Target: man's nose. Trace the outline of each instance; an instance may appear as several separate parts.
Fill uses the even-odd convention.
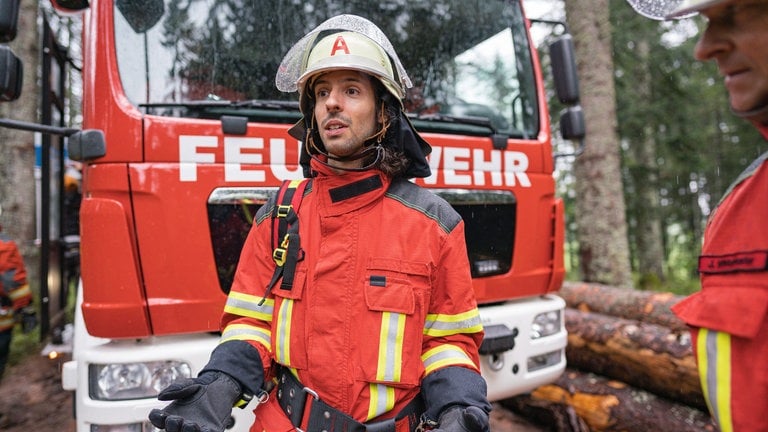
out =
[[[694,56],[697,60],[702,61],[710,60],[715,58],[720,54],[724,53],[730,49],[732,45],[727,33],[722,30],[721,26],[714,25],[713,23],[709,23],[707,27],[702,33],[694,48]]]
[[[326,109],[331,112],[341,111],[341,102],[339,92],[333,90],[329,92],[325,102]]]

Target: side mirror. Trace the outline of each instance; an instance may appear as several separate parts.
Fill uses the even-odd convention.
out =
[[[582,140],[586,135],[586,129],[584,115],[580,104],[566,108],[561,112],[560,121],[560,130],[562,138],[569,140]]]
[[[18,16],[20,4],[20,0],[0,0],[0,42],[4,43],[12,41],[15,37],[17,33],[17,28]]]
[[[572,38],[570,34],[565,34],[550,45],[550,54],[551,64],[556,93],[561,103],[568,105],[572,105],[579,102],[580,96],[578,77],[576,66],[573,42]]]
[[[0,46],[0,101],[12,101],[18,99],[21,93],[23,78],[23,65],[17,56],[13,53],[11,49],[5,46]]]
[[[90,129],[77,132],[68,137],[67,147],[68,153],[68,157],[73,160],[82,162],[96,159],[106,155],[106,145],[103,131],[94,129]]]
[[[83,11],[89,7],[89,0],[51,0],[52,5],[59,11],[66,13],[73,13]]]
[[[133,0],[116,0],[116,6],[128,23],[131,28],[137,33],[143,33],[155,26],[165,13],[164,8],[164,2],[161,0],[143,0],[139,1]]]

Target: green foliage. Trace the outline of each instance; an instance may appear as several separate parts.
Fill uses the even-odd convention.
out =
[[[624,2],[611,2],[612,13],[617,114],[623,152],[624,184],[631,244],[637,245],[637,237],[648,234],[633,229],[650,211],[661,220],[668,281],[658,281],[659,286],[665,286],[674,292],[687,293],[697,291],[696,261],[707,216],[714,208],[730,184],[749,163],[768,148],[765,142],[749,123],[731,114],[725,89],[712,62],[702,63],[694,59],[693,50],[698,36],[686,37],[695,25],[701,26],[701,20],[685,20],[673,23],[653,21],[639,16]],[[650,145],[655,146],[655,165],[644,165],[633,158],[632,146]],[[655,188],[660,199],[658,209],[637,191],[649,186]],[[640,286],[657,285],[646,276],[638,276]],[[665,42],[671,39],[682,41],[676,44]]]
[[[19,326],[16,326],[13,331],[13,335],[8,363],[6,367],[20,363],[24,358],[30,355],[39,353],[42,348],[41,344],[39,331],[40,327],[38,326],[32,331],[28,333],[24,333]]]
[[[672,22],[658,22],[641,17],[623,1],[610,2],[618,129],[622,151],[623,178],[631,249],[635,266],[635,286],[686,295],[700,290],[696,267],[706,220],[730,184],[749,163],[768,149],[768,145],[750,123],[733,115],[729,109],[728,96],[713,61],[702,63],[694,58],[693,52],[703,21],[697,18]],[[578,247],[575,231],[575,203],[579,198],[574,192],[570,161],[560,160],[557,173],[558,195],[564,199],[566,212],[566,234],[565,261],[568,280],[579,280]],[[637,271],[638,239],[649,234],[638,229],[638,222],[644,217],[658,217],[661,222],[665,278],[641,274]],[[634,148],[653,143],[655,166],[642,164],[634,158]],[[552,89],[546,39],[538,51],[548,88]],[[638,191],[648,185],[658,191],[659,205],[652,207]],[[555,120],[562,107],[550,91],[548,97],[550,116]],[[587,146],[591,137],[588,129]]]

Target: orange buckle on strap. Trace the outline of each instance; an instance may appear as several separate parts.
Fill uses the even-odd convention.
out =
[[[276,217],[281,218],[286,218],[292,208],[292,205],[278,205],[276,211]]]
[[[290,234],[286,234],[283,239],[280,246],[273,251],[273,259],[277,266],[281,267],[285,264],[287,256],[287,250],[289,243],[289,238]]]

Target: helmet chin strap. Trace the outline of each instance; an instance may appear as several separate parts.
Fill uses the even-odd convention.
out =
[[[347,156],[333,156],[328,153],[324,147],[320,147],[315,142],[315,137],[319,136],[314,128],[311,127],[307,128],[304,142],[306,150],[310,157],[320,163],[333,169],[355,172],[367,171],[376,166],[382,160],[384,151],[383,147],[381,144],[390,125],[384,113],[384,102],[379,111],[379,123],[381,127],[378,131],[364,141],[363,147],[354,154]],[[348,162],[362,159],[370,156],[375,151],[377,156],[370,163],[358,168],[344,167],[332,165],[316,156],[316,154],[322,154],[329,160],[341,162]],[[315,125],[314,113],[309,125]]]
[[[375,151],[377,156],[369,163],[361,167],[346,167],[329,164],[329,163],[317,157],[316,153],[308,152],[311,158],[321,164],[333,169],[354,172],[366,171],[375,167],[383,158],[383,147],[379,143],[365,148],[351,156],[340,158],[334,157],[325,152],[319,151],[318,154],[323,154],[328,160],[343,161],[349,161],[361,159],[369,155]]]
[[[761,124],[768,124],[768,103],[766,103],[761,106],[757,108],[751,110],[743,111],[737,111],[731,107],[731,111],[737,116]]]
[[[369,170],[377,165],[383,159],[383,148],[379,141],[366,140],[366,145],[355,153],[349,156],[338,157],[330,155],[325,149],[320,147],[315,144],[315,137],[316,133],[313,128],[308,128],[306,134],[304,142],[306,150],[312,159],[330,168],[345,171],[357,172]],[[369,163],[361,167],[356,168],[339,166],[333,165],[317,157],[318,154],[325,156],[327,160],[342,162],[347,162],[362,159],[370,156],[373,152],[377,152],[375,158]]]

